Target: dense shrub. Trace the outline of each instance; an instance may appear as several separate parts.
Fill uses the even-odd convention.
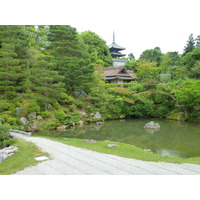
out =
[[[9,126],[7,125],[0,125],[0,149],[5,147],[9,146],[14,142],[9,132]]]

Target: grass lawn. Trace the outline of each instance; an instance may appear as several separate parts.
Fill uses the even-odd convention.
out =
[[[48,158],[48,154],[41,151],[34,143],[25,141],[25,140],[20,139],[16,139],[15,143],[13,145],[18,147],[19,149],[20,150],[13,155],[14,156],[9,157],[1,163],[0,164],[0,175],[8,175],[16,172],[22,170],[27,167],[35,165],[39,162],[34,159],[36,157],[43,156],[47,156]]]
[[[129,144],[119,143],[107,141],[97,141],[97,143],[83,143],[84,139],[63,138],[56,138],[44,137],[46,138],[66,144],[91,150],[98,152],[124,157],[128,158],[132,158],[147,161],[152,161],[159,162],[157,161],[176,163],[185,163],[200,164],[200,157],[199,157],[184,159],[176,157],[163,156],[155,154],[142,151],[143,150],[139,148]],[[116,144],[120,147],[112,148],[111,148],[107,146],[109,144]]]

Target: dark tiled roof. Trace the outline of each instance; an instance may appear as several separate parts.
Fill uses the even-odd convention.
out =
[[[104,71],[104,75],[106,78],[106,80],[111,79],[115,79],[117,78],[121,79],[132,80],[136,79],[136,77],[133,71],[131,70],[127,70],[122,66],[118,66],[120,67],[114,67],[104,68],[98,69]]]
[[[112,49],[125,50],[125,48],[118,45],[114,42],[109,46],[109,49],[114,48]]]

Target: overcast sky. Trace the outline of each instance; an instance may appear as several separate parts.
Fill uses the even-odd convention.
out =
[[[9,24],[68,24],[77,28],[79,32],[87,30],[94,32],[104,39],[109,46],[112,42],[113,34],[113,29],[115,32],[115,36],[117,44],[126,48],[125,53],[133,53],[137,59],[144,50],[154,48],[159,46],[164,54],[168,51],[177,51],[181,54],[190,34],[193,33],[195,39],[200,33],[200,1],[198,0],[115,0],[64,0],[44,1],[40,0],[30,1],[24,1],[20,0],[12,2],[12,7],[10,7],[11,1],[7,0],[3,5],[5,9],[1,6],[1,19]]]

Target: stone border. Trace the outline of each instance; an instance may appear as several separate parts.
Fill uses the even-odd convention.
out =
[[[9,131],[13,133],[17,133],[22,134],[27,136],[31,136],[33,134],[30,132],[21,131],[19,130],[9,129]]]
[[[18,151],[18,148],[12,145],[8,147],[6,147],[0,150],[0,163],[4,161],[6,158],[11,156]]]

